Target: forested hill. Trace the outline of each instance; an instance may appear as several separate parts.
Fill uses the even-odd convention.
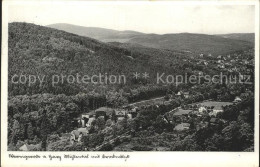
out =
[[[53,86],[51,80],[53,75],[66,75],[79,73],[81,75],[90,75],[102,73],[117,75],[118,74],[131,75],[135,72],[149,72],[151,77],[157,73],[155,72],[165,72],[169,71],[182,73],[185,65],[185,63],[178,63],[185,56],[181,53],[170,51],[165,52],[159,51],[160,55],[155,57],[144,52],[131,52],[131,50],[95,40],[87,37],[84,37],[47,27],[26,23],[16,23],[9,23],[9,40],[8,42],[9,48],[8,52],[9,56],[9,95],[18,95],[42,93],[47,93],[58,94],[63,93],[69,95],[81,92],[88,92],[92,90],[100,90],[99,88],[105,86],[103,85],[70,84],[64,83]],[[45,76],[46,81],[41,85],[37,82],[32,85],[12,84],[11,82],[12,76],[21,74],[30,75]],[[129,85],[139,84],[143,81],[130,80]],[[166,56],[167,55],[168,64],[165,64]],[[172,66],[171,62],[175,63],[177,66]],[[111,85],[106,85],[105,89]]]
[[[189,52],[200,54],[200,53],[207,54],[211,54],[214,56],[216,56],[220,54],[225,54],[230,53],[241,50],[247,49],[253,47],[253,43],[245,41],[237,40],[211,35],[201,34],[181,33],[179,34],[171,34],[159,35],[155,34],[143,36],[138,36],[128,41],[130,43],[134,43],[141,44],[148,47],[161,48],[166,49],[186,51],[191,51]]]
[[[217,56],[220,54],[224,54],[246,49],[253,47],[255,45],[252,41],[252,34],[247,35],[237,34],[223,36],[221,35],[193,34],[191,33],[164,34],[163,35],[157,34],[149,34],[141,33],[133,31],[118,31],[114,30],[91,27],[85,27],[68,24],[54,24],[47,26],[68,32],[80,35],[94,38],[100,40],[104,42],[117,42],[130,43],[142,45],[146,47],[151,47],[159,49],[166,49],[173,50],[186,51],[198,54],[202,53],[207,54],[211,53],[213,56]],[[248,40],[242,40],[246,38]]]

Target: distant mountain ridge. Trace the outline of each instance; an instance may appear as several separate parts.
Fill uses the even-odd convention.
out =
[[[241,34],[233,35],[235,34],[218,35],[196,34],[189,33],[169,34],[165,34],[161,35],[157,34],[147,34],[134,31],[120,31],[108,29],[92,27],[86,27],[67,24],[57,24],[47,25],[49,27],[83,36],[93,38],[105,42],[114,42],[129,43],[138,44],[147,47],[152,47],[152,48],[184,51],[191,52],[197,54],[203,53],[208,54],[210,53],[214,55],[230,53],[236,51],[251,48],[254,46],[253,39],[251,39],[253,35]]]
[[[246,41],[253,42],[254,44],[255,40],[255,34],[253,33],[234,33],[230,34],[223,34],[217,35],[225,38],[227,38]]]
[[[59,23],[57,24],[53,24],[46,26],[48,27],[57,29],[76,34],[82,36],[84,36],[92,38],[105,42],[113,42],[117,39],[116,43],[117,42],[124,42],[124,40],[128,40],[132,38],[133,37],[140,35],[144,35],[144,33],[128,30],[124,31],[120,31],[103,28],[93,27],[86,27],[69,24],[63,23]]]

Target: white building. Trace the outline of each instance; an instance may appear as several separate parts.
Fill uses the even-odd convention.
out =
[[[208,111],[207,110],[205,106],[201,106],[198,110],[200,114],[201,113]]]

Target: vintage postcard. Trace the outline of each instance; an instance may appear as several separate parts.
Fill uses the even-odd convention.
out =
[[[253,167],[258,166],[259,146],[259,1],[105,1],[53,1],[3,0],[1,67],[1,166],[149,166],[203,166]]]

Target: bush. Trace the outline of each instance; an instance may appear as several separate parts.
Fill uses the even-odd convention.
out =
[[[101,151],[112,151],[113,149],[113,145],[109,143],[105,144],[100,150]]]
[[[139,151],[151,151],[153,148],[147,146],[143,146],[139,145],[137,146],[135,146],[131,148],[132,150]]]

